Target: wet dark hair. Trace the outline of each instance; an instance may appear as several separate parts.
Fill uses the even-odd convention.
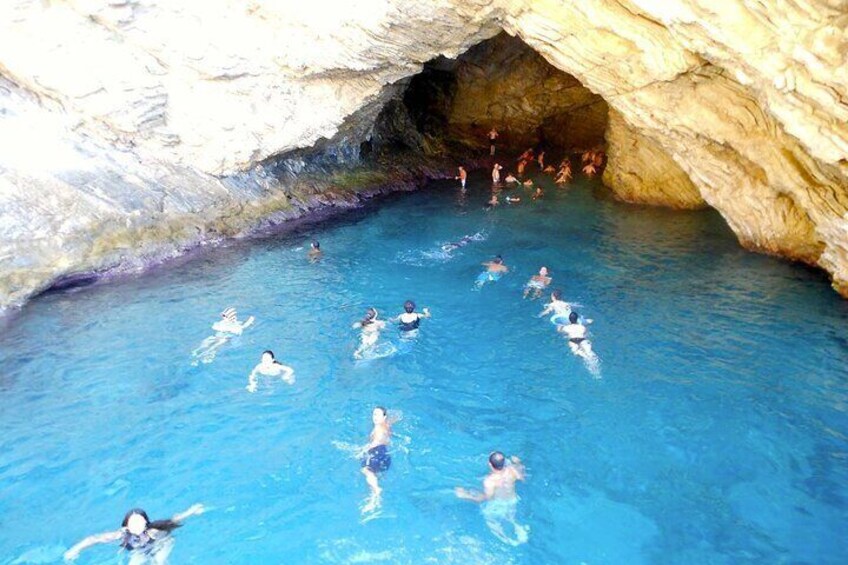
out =
[[[488,459],[490,465],[496,470],[501,470],[505,467],[506,459],[503,453],[498,451],[496,451],[491,453]]]
[[[557,300],[561,299],[562,294],[561,290],[557,289],[555,290],[553,290],[551,294],[552,297]]]
[[[145,530],[155,529],[165,532],[169,532],[181,526],[181,524],[170,519],[151,521],[145,511],[139,508],[133,508],[127,512],[121,524],[121,528],[126,528],[132,515],[140,515],[144,520],[146,525]]]
[[[276,360],[274,353],[270,350],[266,350],[262,352],[263,357],[265,354],[269,354],[272,358],[272,360]]]
[[[412,313],[415,309],[415,303],[411,300],[407,300],[404,304],[404,308],[405,312],[410,313]]]
[[[577,312],[573,311],[569,313],[569,321],[573,324],[578,322],[579,316]]]
[[[501,255],[496,255],[493,260],[494,263],[498,264],[502,264],[503,262]]]
[[[316,240],[312,242],[312,247],[315,249],[320,249],[320,243]]]
[[[385,416],[387,416],[387,410],[385,407],[381,406],[375,406],[375,410],[376,409],[380,410],[383,414]]]

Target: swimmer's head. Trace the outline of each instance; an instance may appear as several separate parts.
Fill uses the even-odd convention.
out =
[[[377,424],[381,424],[385,422],[387,418],[387,409],[381,406],[378,406],[373,409],[372,414],[372,421],[375,425]]]
[[[150,522],[149,518],[145,511],[138,508],[128,511],[122,522],[122,528],[124,528],[131,534],[136,535],[140,535],[146,531]]]
[[[561,290],[557,289],[552,292],[551,295],[552,300],[561,300],[562,294]]]
[[[367,310],[365,316],[361,322],[362,325],[367,325],[372,323],[376,320],[378,313],[376,309],[372,307]]]
[[[503,262],[501,255],[496,255],[493,260],[492,262],[495,264],[502,264]]]
[[[495,470],[501,470],[505,467],[506,459],[503,453],[498,451],[496,451],[491,453],[488,460],[491,467]]]
[[[319,241],[315,240],[316,241],[312,241],[311,245],[312,249],[318,250],[320,249],[320,245]]]
[[[540,268],[539,274],[543,276],[547,276],[548,274],[548,269],[544,266]]]
[[[570,323],[574,324],[578,322],[579,317],[578,313],[574,311],[571,311],[569,315],[569,319]]]
[[[404,309],[406,313],[412,313],[415,309],[415,303],[411,300],[407,300],[404,304]]]
[[[275,357],[273,351],[269,350],[265,350],[262,354],[261,360],[263,364],[270,364],[275,362]]]
[[[230,307],[226,309],[221,313],[222,318],[234,320],[237,316],[237,312],[234,308]]]

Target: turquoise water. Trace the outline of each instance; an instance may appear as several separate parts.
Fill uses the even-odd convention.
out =
[[[63,550],[86,535],[117,528],[126,510],[137,505],[161,519],[201,501],[209,509],[176,532],[171,563],[781,563],[840,563],[848,558],[848,307],[817,272],[742,250],[715,213],[679,213],[617,204],[584,184],[562,192],[550,188],[545,201],[483,211],[487,192],[479,176],[465,198],[446,182],[286,236],[231,245],[137,279],[49,294],[32,302],[0,334],[0,563],[41,563],[59,560]],[[518,522],[529,527],[529,542],[513,547],[490,532],[477,505],[454,498],[454,486],[478,487],[493,448],[523,457],[529,477],[519,488]],[[521,299],[523,284],[543,264],[551,269],[555,284],[590,319],[593,345],[600,359],[600,378],[594,378],[547,321],[535,318],[543,304]],[[347,445],[364,443],[375,403],[401,413],[381,511],[362,516],[367,488]],[[350,327],[370,305],[393,316],[408,297],[433,310],[415,342],[401,342],[393,330],[383,333],[381,351],[397,348],[395,355],[367,362],[352,359],[359,337]],[[192,354],[226,305],[257,318],[255,325],[222,347],[211,363],[192,363]],[[246,393],[247,375],[267,347],[297,372],[295,386],[265,379],[255,394]],[[481,262],[500,252],[513,272],[474,291]],[[113,545],[85,551],[78,563],[113,563],[122,558]],[[304,244],[318,237],[327,256],[317,265],[306,262]],[[475,233],[475,240],[446,255],[439,245]]]

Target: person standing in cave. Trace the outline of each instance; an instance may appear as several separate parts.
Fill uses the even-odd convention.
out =
[[[517,169],[517,173],[519,177],[523,175],[527,164],[527,160],[522,160],[518,162]]]
[[[537,160],[539,167],[540,170],[544,170],[544,163],[545,151],[541,151],[538,155]]]
[[[494,125],[490,131],[489,130],[488,136],[490,147],[490,156],[495,156],[496,148],[496,139],[500,136]]]
[[[500,184],[500,171],[503,167],[497,163],[495,163],[492,172],[492,180],[494,186]]]
[[[461,187],[464,192],[466,186],[467,172],[463,166],[458,166],[458,175],[454,178],[461,181]]]

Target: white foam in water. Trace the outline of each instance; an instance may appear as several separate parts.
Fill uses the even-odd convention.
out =
[[[411,250],[398,253],[397,261],[414,266],[422,266],[435,263],[444,263],[450,261],[454,258],[453,252],[472,243],[484,241],[488,238],[486,231],[482,230],[470,235],[466,235],[454,240],[436,243],[437,248],[422,250]]]

